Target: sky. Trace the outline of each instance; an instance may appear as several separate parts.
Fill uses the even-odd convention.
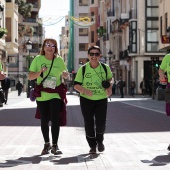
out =
[[[61,33],[61,27],[64,26],[65,26],[65,20],[63,17],[66,15],[68,15],[69,9],[69,0],[41,0],[41,6],[39,14],[39,18],[42,18],[43,23],[43,27],[45,27],[45,38],[55,38],[59,45],[59,36]]]

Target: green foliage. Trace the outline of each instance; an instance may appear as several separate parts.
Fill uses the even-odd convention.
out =
[[[8,32],[6,28],[0,28],[0,38],[2,38],[4,34],[6,34]]]
[[[31,12],[33,8],[33,5],[31,3],[27,3],[26,0],[18,0],[17,5],[18,3],[18,11],[20,15],[21,15],[25,18],[29,18],[31,16]]]

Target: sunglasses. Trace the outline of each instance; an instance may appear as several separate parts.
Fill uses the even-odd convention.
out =
[[[46,43],[45,45],[46,47],[50,47],[55,48],[57,46],[53,44]]]
[[[93,52],[89,53],[90,56],[94,56],[95,55],[97,57],[101,56],[100,55],[100,53],[91,53]]]

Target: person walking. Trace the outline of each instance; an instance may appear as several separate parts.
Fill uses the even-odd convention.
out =
[[[141,80],[140,87],[143,97],[145,96],[146,88],[146,83],[144,78],[142,82]]]
[[[115,95],[116,85],[116,81],[114,80],[112,87],[112,95]]]
[[[118,83],[117,84],[118,88],[119,87],[121,98],[124,98],[124,94],[123,89],[125,87],[125,83],[122,79],[122,77],[120,77],[120,79]]]
[[[8,94],[10,86],[10,79],[8,78],[6,73],[4,73],[5,77],[5,79],[3,80],[1,80],[1,85],[5,98],[5,104],[7,104],[8,96]]]
[[[51,38],[46,38],[43,43],[42,48],[39,55],[36,56],[33,60],[30,66],[28,76],[29,80],[36,80],[35,90],[37,95],[36,96],[36,102],[40,113],[41,125],[41,129],[44,140],[44,146],[42,150],[41,155],[49,154],[50,149],[52,154],[55,154],[62,153],[59,149],[58,145],[58,141],[60,129],[60,113],[63,108],[64,104],[63,102],[66,101],[66,88],[61,82],[61,75],[63,79],[67,79],[69,74],[68,74],[66,66],[62,58],[58,53],[57,42],[55,39]],[[51,144],[49,134],[49,121],[51,121],[52,147]]]
[[[132,80],[131,83],[130,87],[131,89],[131,96],[134,97],[134,93],[135,87],[136,85],[134,80]]]
[[[16,85],[16,89],[18,92],[18,96],[20,96],[23,88],[23,84],[19,81],[18,82]]]
[[[106,125],[106,121],[108,97],[112,94],[112,73],[108,65],[106,64],[100,63],[99,61],[101,57],[101,51],[99,47],[97,46],[91,46],[88,50],[88,57],[89,61],[85,65],[80,67],[77,72],[74,82],[74,89],[78,91],[80,94],[80,103],[81,111],[84,119],[86,138],[90,148],[89,154],[95,154],[96,152],[96,148],[97,146],[99,152],[103,152],[105,149],[105,147],[103,143],[104,138],[104,134]],[[84,69],[84,73],[83,75],[83,71]]]

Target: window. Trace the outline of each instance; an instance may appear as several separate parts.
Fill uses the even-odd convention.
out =
[[[158,8],[147,8],[147,17],[158,17],[159,16],[158,12]]]
[[[91,4],[94,4],[94,0],[91,0]]]
[[[158,47],[158,43],[147,43],[147,52],[155,52],[159,50]]]
[[[79,36],[88,36],[88,28],[79,28]]]
[[[162,33],[162,15],[160,18],[160,36],[164,35]]]
[[[147,33],[147,41],[157,42],[158,40],[158,35],[157,37],[158,30],[148,30]]]
[[[158,0],[147,0],[147,6],[158,6]]]
[[[91,34],[91,43],[94,43],[94,31],[92,31]]]
[[[150,20],[148,20],[147,23],[147,27],[150,28],[158,28],[158,21]]]
[[[79,46],[79,51],[87,51],[88,49],[88,43],[80,43]]]
[[[88,0],[79,0],[79,6],[88,6]]]

